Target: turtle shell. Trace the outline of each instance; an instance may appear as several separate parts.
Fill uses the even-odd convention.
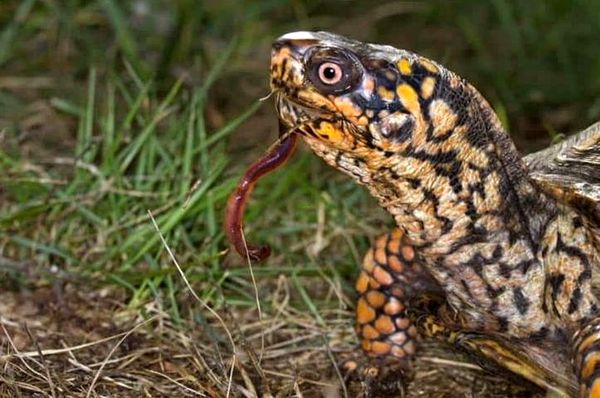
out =
[[[600,121],[584,130],[555,145],[541,151],[533,153],[525,157],[524,160],[528,166],[531,178],[538,184],[541,189],[559,201],[570,205],[582,213],[595,227],[600,228]]]

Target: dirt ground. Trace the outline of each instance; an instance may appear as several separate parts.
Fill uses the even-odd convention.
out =
[[[34,288],[28,291],[5,291],[0,294],[0,397],[174,397],[178,396],[235,397],[320,397],[344,397],[334,363],[337,356],[352,349],[355,342],[350,322],[352,314],[344,309],[324,313],[324,325],[317,325],[313,318],[297,312],[286,304],[286,281],[281,279],[273,294],[273,300],[280,300],[278,313],[259,316],[253,309],[243,313],[230,313],[225,307],[218,312],[226,327],[190,296],[190,311],[201,309],[180,325],[173,325],[168,315],[151,300],[144,305],[145,320],[140,318],[140,311],[128,310],[124,305],[124,292],[114,289],[89,290],[84,284]],[[406,397],[542,397],[542,393],[526,383],[491,374],[439,341],[422,341],[414,368],[414,377],[406,386]],[[359,386],[352,384],[347,396],[358,396]],[[235,358],[230,347],[232,341],[235,347]]]

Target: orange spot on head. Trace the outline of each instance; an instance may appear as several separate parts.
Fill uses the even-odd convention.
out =
[[[368,77],[363,82],[363,84],[362,89],[366,92],[364,93],[369,95],[372,94],[375,86],[374,78]]]
[[[357,122],[358,125],[364,127],[368,125],[369,123],[369,118],[368,120],[367,116],[364,115],[360,117]]]
[[[424,99],[428,99],[433,93],[433,89],[434,91],[436,81],[435,78],[429,76],[425,78],[424,78],[422,83],[421,86],[421,95]]]
[[[377,93],[380,98],[385,101],[392,101],[395,97],[395,93],[387,89],[383,86],[379,86],[377,89]]]
[[[409,75],[412,73],[410,61],[405,58],[401,58],[397,63],[398,70],[399,70],[402,75]]]
[[[332,123],[326,121],[322,121],[317,128],[314,129],[314,132],[322,138],[330,142],[336,143],[343,140],[343,134],[340,129],[339,129]]]
[[[414,89],[409,85],[404,83],[397,86],[396,92],[403,106],[416,116],[420,114],[420,106],[418,100],[418,96]]]
[[[425,69],[434,74],[438,74],[439,73],[439,69],[438,68],[434,63],[429,60],[425,58],[421,57],[419,60],[420,65],[422,65]]]
[[[346,118],[351,120],[355,120],[361,115],[362,111],[359,107],[354,104],[350,98],[344,97],[334,98],[334,103],[338,111],[343,114]]]

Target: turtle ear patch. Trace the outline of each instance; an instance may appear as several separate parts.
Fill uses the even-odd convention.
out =
[[[375,125],[377,132],[384,138],[395,143],[401,143],[411,139],[415,124],[415,119],[413,115],[407,113],[395,112],[383,118],[377,123]]]

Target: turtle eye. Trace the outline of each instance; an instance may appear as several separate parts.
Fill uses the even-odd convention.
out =
[[[342,79],[343,75],[342,70],[340,66],[332,62],[324,62],[319,66],[318,71],[318,76],[322,83],[329,85],[333,85],[337,83]]]
[[[308,79],[313,86],[323,94],[339,94],[349,91],[355,87],[360,80],[362,73],[362,68],[360,63],[353,54],[343,50],[335,48],[316,47],[306,55],[307,75]]]

